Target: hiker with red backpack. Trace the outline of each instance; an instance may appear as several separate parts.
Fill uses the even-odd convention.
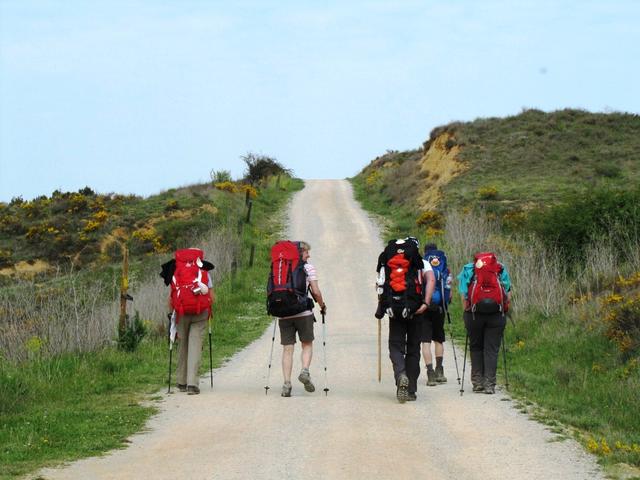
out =
[[[315,386],[311,380],[309,370],[313,353],[314,329],[313,300],[308,297],[308,291],[319,305],[324,319],[327,308],[319,287],[316,269],[308,260],[310,256],[310,245],[303,241],[297,242],[279,241],[271,249],[272,265],[267,287],[267,313],[278,318],[281,340],[283,346],[282,367],[284,381],[281,393],[281,397],[290,397],[292,390],[291,377],[293,365],[293,356],[297,333],[301,343],[301,357],[302,367],[298,378],[307,392],[315,392]],[[325,392],[329,390],[325,386]]]
[[[425,363],[427,375],[427,386],[434,386],[448,382],[444,374],[443,362],[445,335],[444,325],[446,311],[451,301],[451,286],[452,278],[447,263],[446,255],[442,250],[438,250],[437,245],[433,243],[425,244],[423,261],[432,268],[435,279],[435,285],[429,306],[423,315],[422,330],[422,352]],[[433,341],[436,365],[434,370],[431,346]]]
[[[175,259],[163,265],[161,275],[165,280],[165,284],[171,284],[171,290],[169,300],[169,308],[173,310],[172,316],[175,320],[177,336],[180,340],[180,345],[177,369],[176,373],[178,390],[192,395],[200,393],[198,373],[201,361],[202,339],[212,312],[211,308],[215,300],[212,279],[209,271],[215,267],[204,259],[204,252],[197,248],[188,248],[175,251]],[[170,343],[172,344],[175,337],[171,334]]]
[[[425,265],[419,252],[418,240],[414,237],[390,241],[377,260],[378,283],[381,287],[379,311],[385,312],[389,318],[389,333],[388,340],[389,354],[393,367],[396,386],[396,398],[401,403],[416,400],[417,382],[420,372],[420,332],[421,328],[420,315],[427,310],[433,290],[433,273],[428,265],[424,274]],[[423,278],[427,278],[428,286],[424,290],[422,285]]]
[[[506,325],[506,314],[509,310],[511,290],[511,281],[505,266],[499,262],[495,254],[488,252],[475,254],[473,263],[466,264],[458,276],[459,284],[459,290],[464,309],[463,317],[467,333],[467,341],[470,347],[471,365],[471,379],[473,386],[473,392],[491,394],[495,394],[496,375],[499,352],[504,330]]]

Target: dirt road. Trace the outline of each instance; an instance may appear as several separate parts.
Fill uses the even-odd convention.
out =
[[[417,402],[398,404],[389,361],[384,346],[387,337],[383,327],[383,382],[377,383],[377,325],[373,314],[376,299],[373,287],[376,260],[382,246],[378,231],[353,199],[347,181],[308,181],[304,190],[296,194],[290,210],[290,237],[311,242],[311,262],[316,265],[328,309],[327,322],[328,396],[323,395],[322,346],[317,342],[311,372],[318,389],[314,394],[306,393],[296,380],[292,398],[281,398],[280,347],[276,344],[269,396],[263,390],[271,337],[270,330],[215,373],[215,387],[212,392],[203,378],[201,396],[171,395],[162,403],[162,412],[149,422],[148,432],[133,436],[128,448],[99,457],[77,462],[65,468],[39,472],[45,479],[390,479],[411,478],[472,480],[539,479],[583,480],[604,478],[596,462],[573,441],[553,442],[554,435],[516,411],[503,395],[466,394],[460,398],[450,348],[447,344],[445,367],[449,384],[427,388],[421,375]],[[316,323],[316,339],[322,338],[321,323]],[[293,370],[299,370],[298,349]]]

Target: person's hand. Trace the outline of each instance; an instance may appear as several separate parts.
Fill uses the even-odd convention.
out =
[[[418,315],[423,313],[427,310],[428,306],[428,304],[424,303],[416,310],[415,314],[419,314]]]
[[[471,304],[469,300],[467,299],[465,299],[464,302],[464,311],[470,311],[471,309]]]
[[[320,308],[320,311],[322,315],[324,315],[326,314],[327,308],[326,303],[323,303]]]

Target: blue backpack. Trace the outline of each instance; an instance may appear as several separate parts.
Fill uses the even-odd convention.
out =
[[[447,266],[447,261],[445,253],[440,250],[429,250],[425,253],[424,260],[430,264],[433,270],[436,282],[431,301],[432,305],[443,306],[443,295],[447,305],[451,303],[451,285],[452,279],[449,268]]]

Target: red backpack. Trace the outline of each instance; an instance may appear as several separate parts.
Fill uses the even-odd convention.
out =
[[[211,315],[211,298],[207,291],[209,282],[208,272],[203,267],[204,251],[194,248],[189,248],[175,251],[175,269],[171,283],[171,297],[172,305],[176,313],[176,317],[179,318],[184,315],[196,315],[206,311]]]
[[[378,271],[383,267],[385,271],[385,280],[382,297],[383,305],[388,314],[398,318],[410,318],[422,303],[422,288],[420,271],[423,267],[423,261],[416,244],[411,241],[391,240],[380,255],[378,259]]]
[[[298,314],[313,307],[312,301],[307,295],[307,278],[299,242],[279,241],[271,248],[271,269],[268,280],[267,289],[267,314],[277,317],[286,317]]]
[[[509,304],[505,290],[501,283],[499,277],[503,267],[498,261],[495,254],[486,252],[488,253],[479,253],[474,256],[474,274],[468,290],[468,297],[470,301],[472,311],[482,313],[496,313],[501,312],[506,313],[509,308]]]

